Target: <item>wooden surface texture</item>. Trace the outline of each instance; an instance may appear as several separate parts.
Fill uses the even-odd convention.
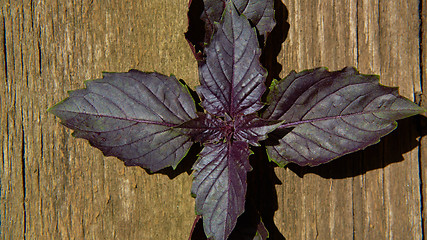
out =
[[[100,151],[90,146],[86,140],[72,138],[70,130],[59,124],[59,119],[46,112],[47,108],[67,97],[67,91],[84,87],[84,80],[100,78],[103,71],[113,72],[126,71],[133,68],[144,71],[156,71],[183,79],[193,87],[198,85],[197,64],[183,35],[187,28],[188,0],[83,0],[77,1],[55,0],[0,0],[0,91],[1,119],[0,212],[1,216],[0,239],[187,239],[195,216],[194,200],[190,195],[192,176],[184,172],[172,179],[162,174],[148,174],[139,167],[126,167],[116,158],[103,156]],[[292,166],[274,169],[282,184],[276,186],[278,205],[274,220],[278,229],[285,239],[423,239],[426,230],[425,217],[427,195],[427,146],[425,117],[414,117],[400,122],[397,130],[376,145],[316,168]],[[425,108],[427,85],[427,2],[422,0],[282,0],[285,7],[284,15],[290,27],[277,60],[283,67],[281,78],[293,69],[299,71],[320,66],[335,70],[354,65],[361,73],[381,75],[381,84],[399,87],[400,93],[409,99],[419,101]]]

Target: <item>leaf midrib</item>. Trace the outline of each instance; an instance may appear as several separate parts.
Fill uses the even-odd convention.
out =
[[[127,121],[140,123],[158,125],[170,127],[175,127],[181,125],[179,124],[172,123],[166,122],[158,122],[154,121],[146,120],[131,118],[126,118],[114,116],[99,114],[94,114],[85,112],[81,112],[65,110],[54,110],[57,112],[65,112],[70,113],[79,114],[97,117],[111,118],[114,119]]]
[[[366,111],[348,114],[342,115],[334,116],[319,118],[305,120],[301,120],[287,123],[280,126],[277,128],[288,128],[294,126],[301,125],[303,124],[316,122],[325,121],[333,119],[339,119],[352,116],[363,115],[367,114],[384,113],[402,113],[402,110],[387,110],[375,111],[371,110],[373,111]],[[406,110],[406,115],[410,116],[415,114],[419,112],[418,110]]]

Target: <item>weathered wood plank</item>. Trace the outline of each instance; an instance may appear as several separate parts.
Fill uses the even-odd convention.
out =
[[[1,67],[2,81],[2,89],[1,93],[2,105],[2,157],[2,186],[1,190],[2,204],[2,212],[1,216],[2,224],[2,228],[10,230],[1,232],[5,239],[23,238],[26,224],[25,219],[25,191],[23,170],[24,156],[24,137],[22,125],[22,112],[19,106],[22,106],[22,95],[14,89],[16,84],[22,86],[22,82],[16,82],[14,72],[22,72],[22,66],[13,64],[14,60],[20,56],[20,49],[17,49],[15,43],[19,41],[17,38],[19,34],[12,39],[13,32],[20,32],[21,24],[11,25],[11,22],[17,19],[9,18],[11,11],[7,8],[2,8],[2,33],[3,63]],[[10,203],[3,206],[4,199]]]
[[[290,27],[288,38],[285,42],[284,59],[283,65],[285,74],[292,69],[299,71],[310,68],[325,66],[333,70],[337,70],[349,65],[353,66],[357,64],[357,40],[356,32],[357,28],[356,3],[350,0],[342,1],[301,1],[283,1],[288,8]],[[352,185],[352,179],[326,179],[317,175],[306,174],[302,179],[288,169],[277,169],[278,176],[283,182],[282,188],[278,188],[279,196],[279,209],[276,220],[286,239],[351,239],[353,231],[353,214],[351,189]]]
[[[383,169],[376,169],[358,177],[354,177],[353,190],[353,197],[355,212],[355,223],[354,227],[356,239],[385,239],[387,233],[385,204],[383,195],[384,189]],[[380,74],[381,64],[379,54],[380,49],[379,22],[379,5],[377,1],[360,1],[357,10],[359,14],[358,19],[358,66],[362,72],[373,74]],[[370,150],[361,156],[359,168],[365,167],[369,167],[370,163],[365,160],[381,161],[381,155],[377,152],[383,148],[380,146],[374,150]]]
[[[421,61],[420,68],[422,84],[422,91],[419,96],[419,100],[424,108],[427,109],[427,45],[427,3],[424,1],[420,1],[419,7],[421,7],[420,12],[420,21],[421,27],[420,36],[420,52],[421,54],[420,59]],[[423,136],[420,140],[420,162],[422,185],[422,200],[423,198],[422,208],[423,234],[427,233],[427,208],[426,210],[427,204],[427,138]],[[424,125],[422,122],[421,125],[422,131],[426,132],[427,126],[424,121]],[[424,116],[427,116],[425,113]]]
[[[416,134],[417,129],[410,126],[413,122],[402,122],[411,133],[399,132],[402,136],[387,138],[378,145],[361,152],[335,161],[348,161],[348,163],[334,163],[310,170],[303,168],[293,168],[305,177],[301,178],[288,169],[284,170],[277,169],[277,173],[284,184],[278,188],[281,204],[276,216],[277,224],[287,239],[403,239],[407,238],[420,239],[422,235],[420,210],[418,148],[407,149],[410,141]],[[326,66],[333,70],[337,70],[347,65],[356,66],[363,73],[381,75],[381,82],[386,85],[399,86],[401,94],[413,100],[415,91],[420,91],[418,25],[418,1],[283,1],[289,10],[290,32],[284,46],[284,70],[301,70],[318,66]],[[401,153],[405,153],[403,161],[399,160]],[[351,176],[340,180],[340,175]],[[315,175],[306,173],[306,171],[317,173]]]
[[[190,196],[191,176],[184,174],[172,180],[162,175],[149,176],[141,168],[126,168],[117,158],[104,158],[99,151],[89,146],[86,141],[72,138],[69,131],[58,124],[58,120],[46,113],[46,109],[66,96],[66,91],[83,87],[83,80],[101,77],[101,71],[126,71],[132,68],[169,74],[174,73],[193,85],[197,80],[197,66],[183,36],[187,26],[187,0],[177,2],[163,1],[77,1],[9,1],[2,6],[2,33],[7,55],[1,65],[2,83],[1,100],[2,110],[2,221],[1,228],[2,238],[9,239],[37,238],[58,239],[80,239],[84,237],[94,239],[186,239],[194,217],[193,200]]]
[[[389,85],[398,86],[400,94],[414,101],[415,92],[420,91],[419,50],[419,20],[418,7],[419,1],[379,1],[380,19],[380,54],[382,82]],[[421,209],[420,194],[420,180],[419,171],[418,148],[414,148],[403,155],[404,160],[384,168],[385,197],[387,216],[387,227],[388,237],[393,238],[403,238],[420,239],[422,235],[420,209]],[[411,138],[414,138],[417,129],[413,127],[409,127],[407,132],[405,132],[395,139],[384,144],[384,161],[396,157],[396,153],[403,152],[402,149],[406,147]]]
[[[171,1],[110,0],[106,1],[9,1],[0,4],[0,61],[1,147],[2,156],[1,174],[0,233],[2,239],[176,239],[187,239],[194,216],[194,202],[190,195],[191,177],[184,173],[172,180],[162,174],[149,175],[140,168],[126,167],[117,159],[104,156],[84,140],[73,138],[46,109],[66,96],[66,91],[84,87],[83,80],[99,78],[102,71],[126,71],[132,68],[169,74],[173,73],[195,86],[197,82],[197,66],[183,35],[187,26],[187,0]],[[413,140],[417,134],[413,120],[401,123],[405,130],[362,152],[340,159],[335,163],[312,169],[294,167],[275,170],[283,184],[277,187],[279,208],[275,216],[276,224],[286,239],[420,239],[422,235],[421,212],[421,190],[426,193],[426,138],[421,139],[420,153]],[[400,87],[400,93],[411,99],[422,86],[426,93],[427,32],[425,20],[427,5],[415,0],[342,0],[283,0],[289,12],[290,30],[279,60],[283,66],[282,77],[293,69],[298,71],[319,66],[327,66],[333,71],[348,65],[357,66],[362,73],[381,74],[381,83]],[[422,6],[423,27],[421,43],[418,6]],[[423,182],[420,190],[420,171]],[[420,42],[423,54],[420,59]]]
[[[380,74],[382,83],[393,86],[400,86],[399,92],[410,99],[414,99],[414,93],[420,89],[419,73],[415,66],[419,66],[418,43],[418,30],[417,1],[410,2],[396,1],[365,1],[359,8],[363,21],[359,21],[359,26],[364,34],[359,34],[359,70]],[[403,161],[389,165],[382,170],[368,172],[360,179],[359,186],[365,186],[364,196],[357,200],[363,202],[364,207],[360,214],[365,226],[360,228],[360,238],[404,238],[409,236],[413,239],[419,239],[422,233],[419,213],[420,203],[416,200],[419,199],[418,149],[416,148],[406,153]],[[399,131],[400,137],[386,138],[378,149],[384,153],[380,158],[384,162],[394,162],[390,159],[397,159],[401,153],[406,152],[403,148],[409,145],[411,140],[415,138],[417,129],[409,126],[415,122],[401,122],[400,129],[407,128],[410,132]],[[370,166],[368,160],[373,152],[369,151],[365,157],[364,165]],[[375,9],[374,13],[368,15],[370,9]],[[393,200],[398,196],[403,200]],[[413,199],[410,203],[403,199]]]

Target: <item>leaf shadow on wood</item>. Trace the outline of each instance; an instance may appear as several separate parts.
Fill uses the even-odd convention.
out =
[[[288,164],[287,167],[301,178],[306,174],[312,173],[328,179],[342,179],[362,175],[369,171],[382,168],[394,163],[400,162],[404,160],[403,155],[404,154],[412,150],[420,144],[419,138],[427,135],[427,117],[420,115],[415,116],[398,121],[398,127],[388,135],[382,138],[380,142],[365,149],[339,158],[327,163],[315,167],[303,166],[304,167],[294,164]]]
[[[204,4],[203,0],[189,0],[189,10],[187,15],[188,17],[188,31],[184,34],[187,41],[195,57],[198,61],[203,60],[204,56],[203,55],[204,50],[205,30],[205,24],[201,18],[201,16],[204,10]]]
[[[264,47],[262,43],[265,41],[260,38],[260,44],[262,47],[262,53],[260,59],[263,66],[267,69],[268,73],[267,79],[265,85],[269,87],[273,79],[280,79],[279,75],[282,70],[282,65],[276,60],[282,48],[282,44],[286,39],[289,31],[290,25],[288,22],[288,11],[286,7],[281,0],[274,0],[275,18],[276,24],[272,31],[268,36]],[[267,94],[267,91],[264,95],[264,99]]]

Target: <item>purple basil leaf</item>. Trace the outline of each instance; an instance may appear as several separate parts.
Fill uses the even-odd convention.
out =
[[[234,2],[238,9],[240,13],[246,16],[256,27],[260,35],[262,35],[266,38],[269,33],[271,32],[275,25],[274,12],[274,0],[240,0],[236,1],[236,0]]]
[[[246,180],[247,172],[251,170],[248,158],[250,154],[249,147],[247,143],[240,141],[221,142],[214,144],[207,144],[199,155],[200,157],[194,167],[195,173],[192,188],[192,194],[196,196],[196,213],[203,216],[204,230],[208,237],[212,237],[216,240],[225,240],[230,235],[236,224],[238,216],[244,212],[246,189]]]
[[[174,76],[169,77],[156,73],[146,73],[133,70],[126,73],[105,73],[103,78],[86,82],[86,88],[70,92],[68,98],[48,110],[62,119],[61,123],[74,130],[74,136],[87,139],[94,146],[98,148],[107,156],[115,156],[124,161],[126,165],[136,165],[156,171],[169,166],[176,167],[179,162],[185,155],[192,144],[190,137],[184,134],[186,130],[173,128],[196,117],[195,105],[187,89],[176,80]]]
[[[396,120],[422,113],[423,109],[407,99],[398,95],[397,88],[388,87],[380,85],[377,76],[369,75],[361,75],[353,68],[346,68],[340,71],[330,72],[323,68],[298,73],[292,72],[283,80],[273,84],[267,100],[270,105],[262,117],[273,120],[283,120],[285,124],[271,134],[277,142],[267,147],[268,154],[277,163],[282,166],[289,162],[293,162],[302,165],[309,165],[313,166],[327,162],[343,155],[363,149],[370,145],[377,143],[381,137],[387,134],[397,126]]]
[[[229,115],[232,119],[238,115],[254,113],[263,106],[259,100],[265,90],[264,84],[266,72],[261,66],[259,60],[260,52],[255,31],[251,27],[249,23],[244,16],[240,16],[233,5],[231,0],[227,5],[224,15],[218,30],[211,43],[206,50],[207,58],[205,62],[200,62],[199,71],[201,85],[196,89],[202,99],[202,105],[209,113],[219,116]]]
[[[259,141],[263,140],[267,137],[267,133],[271,132],[278,127],[284,122],[275,120],[271,121],[259,118],[255,113],[250,115],[239,116],[235,120],[235,127],[234,139],[241,141],[245,141],[254,146],[259,146]]]
[[[269,32],[270,33],[275,25],[274,14],[274,0],[234,0],[233,2],[240,14],[245,15],[247,19],[251,21],[252,23],[257,29],[260,35],[262,35],[266,38]],[[205,23],[205,42],[208,43],[214,31],[214,22],[219,22],[225,9],[227,0],[204,0],[204,10],[202,14],[201,18]]]

